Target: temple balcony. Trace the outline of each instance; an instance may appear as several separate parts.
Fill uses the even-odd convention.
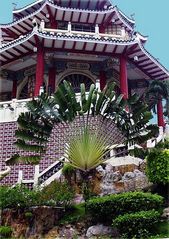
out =
[[[128,40],[132,37],[130,35],[129,37],[128,31],[127,33],[123,27],[122,27],[114,29],[115,28],[110,29],[108,28],[104,29],[104,33],[101,33],[101,29],[99,27],[97,23],[93,29],[89,28],[90,29],[78,28],[77,28],[69,22],[67,26],[68,27],[63,27],[60,29],[54,29],[45,27],[45,23],[42,19],[40,26],[39,27],[39,31],[41,31],[43,33],[57,34],[64,35],[71,35],[79,37],[80,36],[96,38],[103,38],[107,39],[110,38],[117,39]],[[38,27],[37,24],[36,27]]]

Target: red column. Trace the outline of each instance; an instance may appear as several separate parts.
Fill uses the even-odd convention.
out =
[[[35,85],[34,96],[38,96],[39,94],[40,87],[43,86],[44,70],[44,49],[41,47],[39,47],[37,53],[37,58],[36,73]]]
[[[56,69],[55,67],[51,67],[53,68],[49,68],[49,73],[48,71],[49,76],[48,83],[48,89],[50,93],[56,92],[55,91],[55,83]]]
[[[53,29],[57,29],[57,21],[55,19],[51,19],[50,22],[52,30]]]
[[[121,94],[125,95],[124,96],[124,99],[128,99],[128,86],[127,71],[127,61],[125,57],[123,56],[121,56],[120,59],[120,86]]]
[[[100,90],[102,91],[104,88],[106,84],[106,78],[105,71],[100,71]]]
[[[99,30],[100,33],[105,33],[105,27],[102,25],[100,25]]]
[[[17,88],[17,80],[13,80],[12,94],[12,99],[15,99],[16,98]]]
[[[166,125],[164,123],[163,110],[162,100],[159,99],[157,105],[157,114],[158,122],[158,126],[160,126],[164,127]]]

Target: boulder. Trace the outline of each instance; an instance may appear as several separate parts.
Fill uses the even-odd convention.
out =
[[[115,171],[117,172],[114,172],[112,176],[113,178],[113,182],[116,182],[121,180],[122,179],[122,175],[121,175],[120,171]]]
[[[167,219],[169,222],[169,206],[167,209],[166,207],[163,211],[162,218]]]
[[[117,235],[117,231],[112,229],[112,227],[101,225],[103,224],[98,224],[93,226],[92,226],[88,228],[86,234],[87,238],[89,238],[101,236],[114,236],[112,235],[116,233]]]
[[[126,172],[122,178],[124,180],[122,181],[134,179],[136,175],[135,174],[134,172]]]

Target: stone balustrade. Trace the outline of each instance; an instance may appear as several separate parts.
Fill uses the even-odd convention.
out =
[[[21,100],[13,99],[10,101],[8,101],[0,102],[0,123],[11,122],[17,121],[18,118],[20,114],[28,111],[26,106],[27,102],[31,101],[32,99],[30,98],[28,99],[23,99]],[[76,96],[78,103],[80,100],[80,93],[77,93]],[[101,87],[99,85],[96,81],[96,87],[99,88]],[[85,94],[88,95],[88,93]]]
[[[31,100],[32,99],[26,99],[20,100],[14,99],[10,101],[0,102],[0,123],[6,122],[10,122],[17,121],[18,116],[23,112],[26,112],[27,110],[26,106],[27,102]]]

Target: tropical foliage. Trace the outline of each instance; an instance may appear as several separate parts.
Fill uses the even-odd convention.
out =
[[[160,183],[165,184],[169,183],[169,149],[164,149],[160,150],[158,147],[157,149],[153,149],[148,155],[146,159],[147,161],[147,167],[146,172],[148,177],[151,182],[156,183]]]
[[[106,153],[107,152],[106,148],[107,148],[105,137],[104,137],[96,131],[97,132],[92,132],[87,128],[85,128],[83,132],[80,134],[72,138],[66,148],[65,155],[66,158],[73,167],[79,169],[83,171],[89,171],[94,168],[95,168],[100,164],[103,162],[103,157]]]
[[[154,80],[150,83],[147,93],[146,91],[146,97],[148,104],[151,110],[152,108],[155,114],[156,112],[156,106],[158,103],[158,101],[163,99],[168,100],[169,96],[169,93],[167,87],[167,82],[164,81]]]
[[[117,126],[124,136],[126,145],[129,142],[136,142],[140,143],[146,140],[157,132],[157,128],[151,125],[147,125],[152,116],[148,110],[148,106],[143,103],[136,95],[131,96],[129,100],[124,100],[122,95],[117,95],[114,89],[115,84],[112,84],[107,87],[101,92],[92,84],[88,95],[85,90],[85,85],[81,84],[80,100],[78,100],[72,87],[68,82],[64,81],[58,88],[53,97],[49,97],[47,94],[42,94],[36,99],[34,99],[27,104],[29,112],[23,113],[18,117],[18,124],[19,128],[16,132],[17,141],[16,142],[17,147],[30,153],[26,156],[16,154],[7,162],[10,163],[24,162],[38,164],[42,156],[46,152],[48,140],[54,126],[59,123],[66,123],[71,122],[77,117],[82,118],[86,129],[89,127],[89,117],[102,117],[102,124],[116,124]],[[90,140],[84,130],[82,140],[84,142],[84,137],[89,140],[96,142],[96,136],[91,138]],[[77,142],[76,138],[73,143]],[[100,140],[98,144],[102,143]],[[109,138],[108,134],[106,138]]]

